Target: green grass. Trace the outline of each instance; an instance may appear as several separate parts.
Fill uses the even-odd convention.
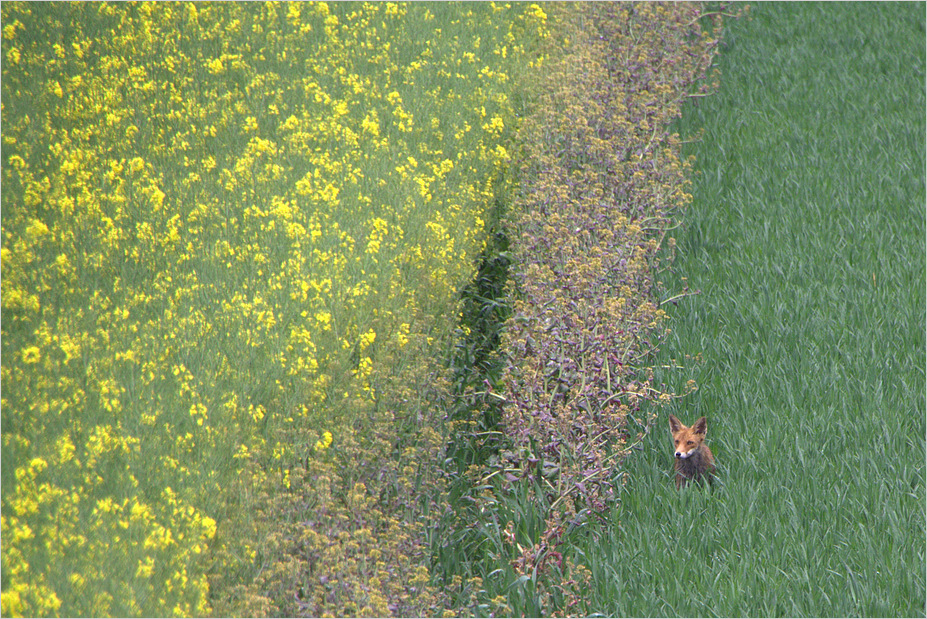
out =
[[[665,342],[660,365],[675,359],[686,369],[663,371],[660,377],[676,388],[691,377],[701,389],[669,409],[687,424],[701,415],[709,416],[709,440],[720,466],[720,482],[710,491],[673,489],[669,433],[664,420],[627,467],[631,479],[608,527],[577,542],[577,559],[593,570],[586,611],[608,615],[923,616],[925,611],[925,371],[924,8],[923,4],[762,4],[751,9],[749,19],[731,20],[720,62],[721,91],[688,109],[678,129],[685,136],[705,127],[704,139],[690,146],[699,170],[673,273],[663,277],[668,297],[686,284],[702,293],[671,308],[673,335]],[[685,359],[701,353],[703,362]]]

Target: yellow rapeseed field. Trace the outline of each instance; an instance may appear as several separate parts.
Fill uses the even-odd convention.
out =
[[[245,574],[257,555],[257,543],[231,526],[248,514],[256,486],[288,487],[295,463],[346,457],[355,421],[377,402],[377,365],[403,356],[410,341],[430,342],[453,312],[456,290],[469,278],[484,240],[494,180],[510,159],[506,141],[515,127],[514,73],[532,64],[529,42],[543,35],[545,12],[537,5],[468,5],[221,3],[40,4],[9,1],[2,6],[2,604],[2,615],[202,615],[212,612],[209,573]]]

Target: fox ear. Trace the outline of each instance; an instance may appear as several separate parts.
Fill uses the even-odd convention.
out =
[[[705,435],[707,432],[707,418],[703,416],[697,420],[693,426],[693,429],[696,434]]]
[[[680,421],[674,415],[670,414],[669,417],[669,423],[671,432],[675,433],[680,429],[681,425]]]

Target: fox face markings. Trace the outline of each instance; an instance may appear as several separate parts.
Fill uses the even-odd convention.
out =
[[[683,441],[675,440],[676,450],[675,454],[676,458],[686,459],[694,452],[697,447],[695,441],[691,440],[685,441],[684,445],[684,449],[679,446]]]

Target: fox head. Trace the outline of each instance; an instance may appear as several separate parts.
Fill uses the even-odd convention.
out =
[[[669,416],[670,429],[673,437],[675,449],[675,457],[678,459],[687,459],[699,449],[705,438],[707,430],[707,420],[704,416],[698,419],[693,426],[689,427],[683,425],[674,415]]]

